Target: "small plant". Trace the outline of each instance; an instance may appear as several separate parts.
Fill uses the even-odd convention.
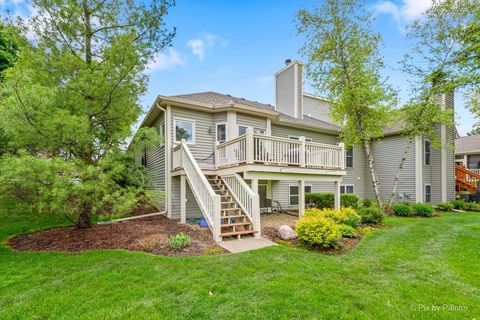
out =
[[[364,198],[362,202],[362,206],[366,208],[370,208],[370,207],[374,206],[374,202],[373,200],[369,198]]]
[[[454,208],[460,210],[462,210],[464,206],[465,202],[465,201],[457,199],[458,200],[454,200],[451,202]]]
[[[342,236],[340,225],[331,219],[319,216],[306,216],[297,221],[295,229],[300,240],[307,245],[311,247],[335,247],[338,241]]]
[[[343,237],[353,238],[353,237],[357,236],[357,232],[356,229],[348,225],[342,224],[340,226],[340,231]]]
[[[414,212],[412,208],[409,204],[395,204],[392,208],[395,215],[400,216],[411,216],[415,213]]]
[[[454,209],[454,204],[453,204],[449,202],[442,202],[437,204],[437,210],[442,211],[452,211],[453,207]]]
[[[380,224],[382,221],[383,223],[384,215],[381,209],[377,207],[363,207],[358,210],[358,213],[361,217],[363,223],[370,224]]]
[[[181,233],[174,235],[170,236],[170,247],[175,250],[180,250],[184,248],[189,246],[191,243],[191,238],[189,235],[182,233]]]
[[[339,224],[343,224],[348,225],[354,228],[358,226],[362,218],[357,214],[355,210],[351,208],[343,208],[339,210],[325,209],[322,210],[314,208],[311,208],[304,211],[303,216],[306,217],[324,217],[329,218]]]
[[[309,193],[305,195],[305,199],[306,203],[313,207],[320,209],[334,209],[334,193]],[[358,197],[354,194],[341,194],[340,202],[342,207],[350,207],[354,209],[358,208]]]
[[[430,204],[413,204],[411,207],[414,213],[414,214],[425,217],[431,217],[433,214],[434,210],[432,205]]]
[[[479,212],[480,210],[480,205],[476,203],[464,202],[462,208],[460,208],[466,211],[472,211]]]
[[[350,208],[357,209],[358,205],[359,197],[354,194],[350,194],[344,193],[346,194],[341,194],[341,197],[340,202],[342,207],[346,207]]]

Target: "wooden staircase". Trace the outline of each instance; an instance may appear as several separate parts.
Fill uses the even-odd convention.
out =
[[[475,173],[460,165],[456,164],[455,169],[456,191],[458,192],[462,191],[477,192],[477,188],[480,180],[480,174]]]
[[[235,237],[239,239],[243,236],[252,236],[257,232],[253,230],[253,224],[245,214],[219,176],[215,175],[207,175],[207,180],[212,187],[216,194],[221,196],[221,231],[220,235],[224,241],[226,238]]]

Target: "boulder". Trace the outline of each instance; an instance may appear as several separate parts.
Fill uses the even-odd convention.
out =
[[[293,240],[297,238],[298,236],[298,235],[295,230],[293,230],[290,226],[286,225],[283,225],[278,228],[278,237],[283,240]]]

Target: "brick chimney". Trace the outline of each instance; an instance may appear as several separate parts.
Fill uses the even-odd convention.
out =
[[[299,61],[287,59],[285,62],[285,66],[275,74],[275,109],[280,112],[299,119],[303,119],[303,77],[302,73],[303,69],[303,64]]]

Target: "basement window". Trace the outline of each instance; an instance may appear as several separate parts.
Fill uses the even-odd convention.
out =
[[[430,203],[431,201],[431,185],[427,184],[425,186],[425,201],[426,203]]]
[[[299,203],[299,197],[298,190],[299,192],[298,185],[290,185],[289,188],[289,205],[291,206],[300,204]],[[310,185],[305,185],[305,193],[311,193],[312,191],[312,186]]]
[[[340,193],[346,193],[353,194],[354,192],[354,185],[352,184],[350,185],[341,185],[340,188]]]

